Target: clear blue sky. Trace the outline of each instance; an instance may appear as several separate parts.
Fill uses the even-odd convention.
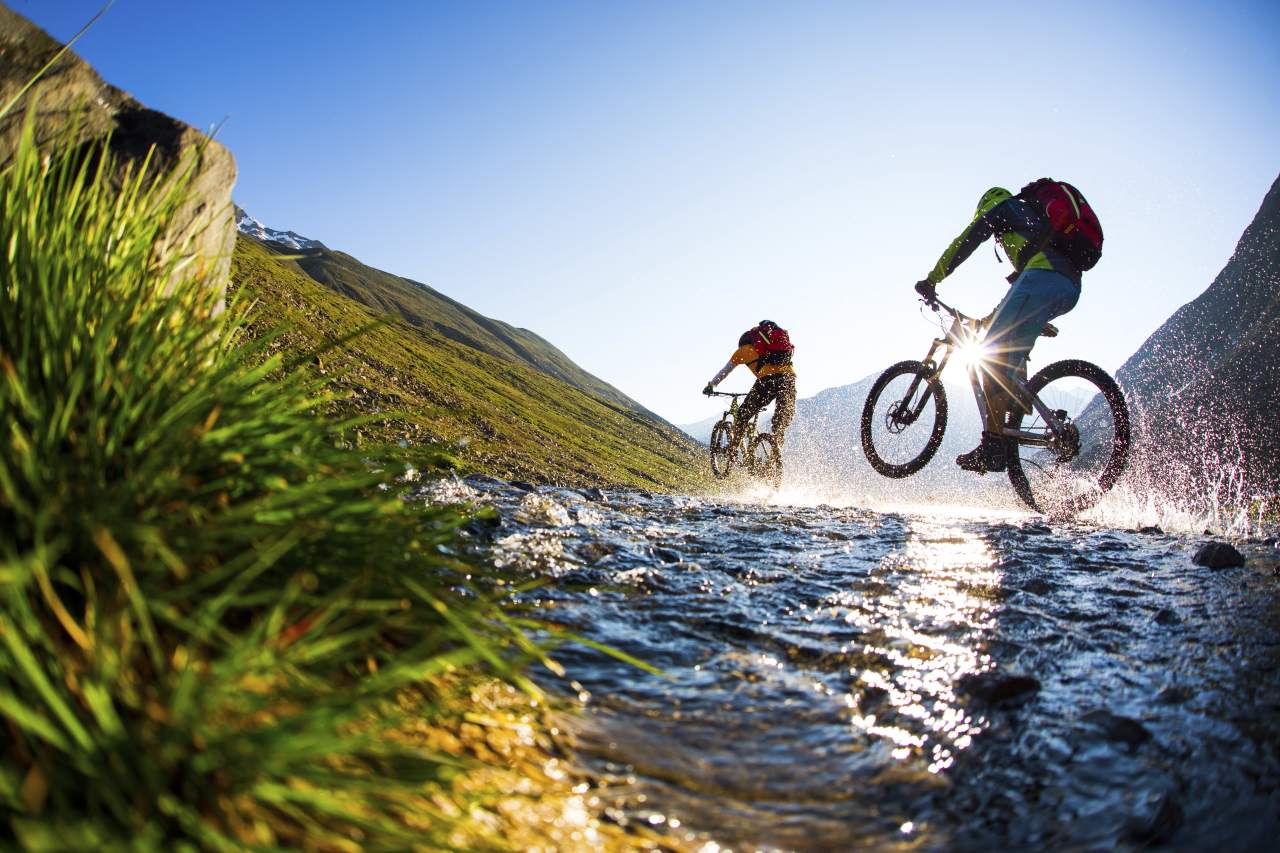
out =
[[[1200,293],[1222,266],[1280,169],[1280,2],[981,3],[517,2],[223,3],[119,0],[77,48],[109,80],[150,105],[204,128],[226,120],[219,134],[240,165],[235,200],[271,227],[297,230],[386,270],[421,280],[486,314],[537,331],[587,368],[674,422],[696,421],[719,409],[697,393],[749,326],[766,316],[791,329],[802,397],[858,379],[899,359],[923,357],[930,335],[910,290],[965,225],[982,190],[1049,175],[1076,182],[1101,214],[1107,237],[1103,261],[1086,277],[1080,306],[1060,322],[1064,335],[1038,345],[1033,362],[1080,355],[1114,370],[1177,308]],[[986,312],[1002,295],[1004,269],[984,246],[942,289],[972,314]],[[12,7],[64,40],[99,8],[99,0],[6,0]],[[721,387],[748,387],[743,368]]]

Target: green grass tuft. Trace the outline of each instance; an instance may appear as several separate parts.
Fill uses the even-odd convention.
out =
[[[523,685],[520,663],[538,655],[483,596],[456,593],[472,568],[450,556],[462,513],[403,501],[393,478],[404,462],[344,444],[356,422],[329,422],[314,413],[338,403],[317,372],[289,362],[270,333],[246,340],[242,304],[217,312],[217,286],[193,257],[156,254],[156,240],[187,192],[182,176],[154,183],[127,171],[122,181],[105,147],[38,151],[28,137],[0,180],[0,715],[7,733],[0,751],[0,803],[9,840],[34,849],[93,849],[118,846],[224,849],[299,844],[325,848],[445,846],[459,819],[423,810],[413,797],[458,773],[459,759],[392,736],[411,708],[416,721],[450,713],[423,682],[472,667]]]

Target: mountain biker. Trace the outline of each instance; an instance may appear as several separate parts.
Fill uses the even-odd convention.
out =
[[[741,405],[732,432],[729,447],[737,446],[748,423],[769,403],[776,401],[771,430],[775,442],[780,452],[783,446],[785,432],[794,417],[796,396],[795,372],[791,362],[794,348],[790,342],[788,333],[772,321],[764,320],[740,336],[737,348],[723,368],[708,382],[702,392],[707,395],[740,364],[745,364],[757,378]]]
[[[1000,187],[992,187],[982,195],[970,225],[953,241],[927,276],[915,285],[915,290],[932,306],[936,297],[936,286],[993,233],[1015,269],[1010,290],[990,315],[991,320],[985,343],[991,365],[983,370],[983,390],[990,409],[980,445],[972,451],[958,456],[956,462],[961,469],[982,473],[1006,470],[1005,441],[1001,434],[1007,413],[1013,402],[1008,390],[1014,377],[1025,377],[1026,361],[1035,340],[1049,321],[1074,309],[1080,295],[1081,273],[1065,255],[1044,240],[1048,224],[1039,208]]]

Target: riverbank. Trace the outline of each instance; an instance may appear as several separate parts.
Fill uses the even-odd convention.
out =
[[[221,287],[179,251],[157,256],[158,236],[187,198],[183,179],[156,182],[135,172],[117,184],[110,151],[62,147],[38,150],[28,139],[0,180],[0,328],[0,402],[7,439],[0,447],[0,712],[10,736],[0,756],[0,798],[6,813],[3,838],[27,849],[312,847],[321,848],[631,849],[653,846],[637,829],[621,830],[592,811],[590,786],[570,771],[553,739],[542,692],[526,675],[531,667],[550,666],[549,647],[511,617],[510,582],[491,562],[461,555],[471,511],[407,499],[419,471],[442,472],[453,464],[446,454],[358,439],[366,420],[337,417],[342,404],[321,373],[327,352],[292,349],[282,337],[247,334],[243,302],[221,312]]]

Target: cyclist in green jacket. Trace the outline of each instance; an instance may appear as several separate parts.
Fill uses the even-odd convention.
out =
[[[1013,400],[1007,392],[1012,376],[1025,376],[1026,361],[1037,336],[1049,321],[1074,309],[1080,295],[1081,273],[1064,254],[1036,239],[1048,227],[1041,210],[1001,187],[993,187],[982,195],[971,224],[949,246],[933,269],[914,288],[930,303],[936,296],[936,286],[960,265],[984,241],[993,234],[1015,268],[1011,289],[993,311],[986,341],[990,363],[983,371],[983,387],[989,409],[981,444],[971,452],[960,455],[955,462],[963,469],[982,473],[1006,470],[1005,443],[1000,433]],[[1022,256],[1027,250],[1035,253],[1027,259]]]

